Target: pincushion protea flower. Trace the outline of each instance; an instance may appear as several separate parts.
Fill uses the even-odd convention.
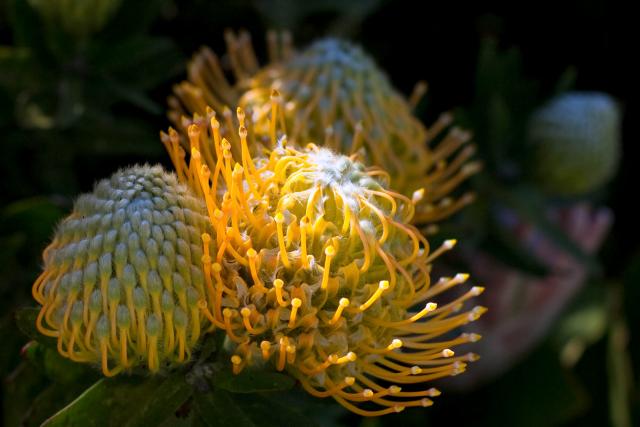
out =
[[[205,282],[201,265],[203,250],[200,234],[210,228],[204,203],[192,195],[188,188],[178,182],[175,175],[164,172],[161,167],[142,166],[123,170],[100,182],[92,193],[79,197],[70,216],[61,223],[52,242],[44,252],[44,270],[33,286],[33,296],[42,306],[37,321],[37,328],[43,334],[57,338],[59,354],[79,362],[100,363],[104,376],[112,376],[126,369],[146,365],[152,373],[168,365],[186,362],[204,327],[210,326],[197,305],[203,299]]]
[[[204,253],[203,257],[208,303],[202,310],[213,325],[226,331],[232,369],[236,374],[248,366],[268,364],[295,377],[310,394],[320,397],[330,396],[355,413],[370,416],[391,413],[412,406],[429,406],[440,391],[423,385],[427,381],[463,373],[467,363],[478,358],[474,353],[455,356],[452,347],[480,339],[476,334],[451,334],[455,329],[478,318],[486,310],[483,306],[464,311],[465,302],[483,291],[477,286],[439,307],[435,301],[445,291],[468,280],[465,273],[430,283],[431,261],[456,243],[450,240],[431,253],[427,240],[410,224],[421,190],[411,199],[388,189],[383,170],[366,168],[357,160],[311,144],[296,149],[276,130],[280,109],[275,94],[269,115],[258,115],[254,124],[240,107],[237,111],[237,134],[221,125],[210,108],[205,117],[196,117],[188,127],[190,158],[185,162],[176,130],[161,136],[181,178],[205,199],[214,234],[203,233]],[[252,157],[249,147],[267,139],[270,143],[265,156]],[[214,240],[219,251],[207,250]],[[230,142],[221,135],[236,135]]]
[[[469,161],[475,151],[473,146],[465,146],[471,135],[455,127],[447,132],[452,120],[451,114],[443,114],[428,130],[410,111],[426,90],[426,84],[419,82],[409,102],[397,92],[371,58],[359,48],[347,42],[334,39],[322,39],[299,53],[293,53],[290,36],[285,32],[280,44],[275,33],[268,33],[270,63],[260,69],[248,33],[242,31],[238,37],[227,31],[228,58],[237,83],[231,84],[226,78],[214,53],[205,47],[190,62],[188,80],[176,86],[169,102],[171,109],[169,117],[178,128],[183,128],[183,117],[196,113],[204,115],[207,104],[219,111],[230,105],[240,105],[251,115],[269,115],[269,99],[272,89],[276,89],[288,100],[283,113],[290,141],[314,142],[342,153],[362,152],[365,162],[385,169],[391,177],[391,185],[407,196],[422,188],[426,191],[412,220],[416,224],[428,223],[445,218],[472,200],[470,193],[456,199],[448,196],[464,179],[478,171],[479,163]],[[233,114],[228,109],[223,116],[227,122]]]

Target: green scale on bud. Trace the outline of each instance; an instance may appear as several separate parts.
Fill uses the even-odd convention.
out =
[[[202,234],[211,232],[204,204],[185,186],[178,183],[177,178],[160,167],[136,166],[119,172],[98,184],[93,192],[79,197],[70,216],[60,224],[52,242],[44,252],[44,270],[33,286],[33,296],[42,307],[36,322],[40,333],[57,338],[59,353],[77,362],[100,363],[104,375],[111,376],[128,369],[146,365],[152,373],[174,364],[186,363],[203,330],[210,326],[197,304],[205,299],[205,284],[202,269]]]

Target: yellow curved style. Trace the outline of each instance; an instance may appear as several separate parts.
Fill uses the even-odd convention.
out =
[[[389,174],[392,187],[410,198],[416,190],[423,189],[424,194],[411,221],[419,225],[428,225],[449,216],[473,200],[471,193],[456,197],[450,196],[456,187],[480,169],[480,162],[471,160],[476,147],[467,144],[471,134],[451,125],[453,116],[445,112],[429,129],[413,116],[412,109],[426,91],[427,85],[420,81],[408,101],[393,88],[384,74],[361,48],[344,41],[333,39],[321,39],[300,52],[294,52],[289,33],[276,34],[272,32],[267,35],[269,60],[266,66],[260,67],[247,31],[236,35],[229,31],[225,33],[228,51],[226,56],[236,82],[229,81],[222,68],[220,59],[207,47],[195,54],[188,68],[188,80],[175,86],[173,95],[169,100],[169,117],[177,128],[187,133],[184,127],[192,114],[205,115],[207,105],[222,113],[219,121],[228,125],[234,113],[226,107],[240,105],[256,123],[268,123],[262,118],[270,112],[269,100],[272,89],[277,89],[285,101],[282,117],[290,141],[304,144],[311,142],[347,155],[358,153],[366,164],[379,166]],[[249,146],[253,155],[258,147]]]
[[[182,147],[179,132],[162,133],[162,139],[181,180],[205,201],[213,232],[202,233],[204,271],[207,302],[199,305],[202,312],[215,327],[226,330],[232,372],[239,373],[246,367],[268,364],[295,377],[311,395],[332,398],[355,413],[368,416],[397,412],[412,406],[429,406],[439,391],[427,385],[432,380],[462,373],[477,357],[474,353],[455,354],[453,347],[478,340],[479,335],[455,333],[458,327],[477,319],[487,309],[467,306],[468,300],[484,291],[480,286],[443,296],[449,289],[465,285],[469,275],[460,274],[431,283],[431,261],[456,244],[451,239],[432,252],[428,242],[411,223],[416,213],[416,200],[388,189],[386,172],[378,168],[365,168],[355,155],[348,157],[310,143],[301,148],[287,140],[287,121],[279,92],[273,92],[263,114],[254,116],[239,108],[231,118],[226,110],[217,115],[210,107],[187,123],[188,156]]]

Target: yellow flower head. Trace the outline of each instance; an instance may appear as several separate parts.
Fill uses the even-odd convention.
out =
[[[204,319],[197,303],[203,299],[205,282],[201,267],[202,245],[200,234],[210,228],[204,204],[172,175],[164,172],[161,167],[142,166],[123,170],[100,182],[93,192],[79,197],[70,216],[61,223],[52,242],[44,252],[44,271],[33,285],[33,296],[42,307],[37,320],[37,327],[43,334],[57,338],[59,353],[78,362],[100,363],[104,375],[112,376],[125,369],[146,365],[152,373],[165,366],[186,361],[199,338]]]
[[[197,117],[188,128],[191,156],[187,163],[179,154],[181,141],[175,130],[161,136],[181,177],[205,198],[214,234],[202,234],[205,247],[203,259],[209,305],[202,311],[217,328],[225,329],[234,373],[252,365],[269,364],[296,377],[308,392],[319,397],[331,396],[350,410],[363,415],[379,415],[402,410],[409,406],[430,406],[437,389],[415,385],[404,391],[405,384],[418,384],[464,372],[467,362],[477,359],[475,354],[454,355],[452,347],[479,339],[475,334],[450,335],[454,329],[478,318],[486,308],[463,309],[467,300],[483,292],[478,286],[438,306],[439,294],[468,280],[465,273],[430,283],[431,261],[456,243],[450,240],[431,253],[427,240],[410,224],[418,197],[413,200],[388,189],[385,173],[378,169],[366,169],[360,161],[311,144],[297,149],[276,128],[279,111],[276,92],[269,115],[259,115],[255,123],[238,107],[235,137],[229,141],[221,136],[221,126],[211,109],[205,117]],[[264,156],[251,157],[248,146],[258,146],[260,141],[271,147]],[[207,250],[212,240],[219,249],[215,254]]]
[[[424,189],[425,193],[412,220],[416,224],[430,223],[446,217],[471,201],[470,193],[455,200],[448,196],[461,182],[478,170],[479,163],[469,161],[475,152],[473,146],[465,146],[471,135],[455,127],[447,132],[452,120],[451,114],[444,114],[428,130],[412,113],[412,108],[426,90],[426,84],[419,83],[409,102],[393,88],[385,75],[362,49],[348,42],[329,38],[318,41],[299,53],[292,53],[290,38],[286,36],[280,44],[274,34],[269,35],[270,63],[263,68],[259,67],[248,35],[245,31],[238,37],[227,31],[228,58],[237,81],[234,85],[228,82],[214,53],[205,47],[195,55],[189,67],[189,79],[174,88],[174,97],[170,98],[170,118],[179,129],[183,129],[183,115],[191,116],[194,112],[204,116],[207,104],[221,112],[227,105],[240,105],[249,115],[257,116],[257,123],[265,123],[270,110],[269,99],[274,88],[289,102],[283,107],[289,141],[304,143],[311,141],[341,153],[360,153],[367,164],[379,166],[390,174],[392,187],[409,196],[418,189]],[[229,110],[225,116],[226,124],[232,115]]]

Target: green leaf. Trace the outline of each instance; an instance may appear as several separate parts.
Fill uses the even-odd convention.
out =
[[[577,70],[574,66],[570,66],[562,73],[556,84],[554,94],[558,95],[567,91],[574,89],[576,83],[577,75]]]
[[[97,382],[74,401],[45,422],[42,426],[51,427],[63,426],[67,427],[80,426],[86,427],[99,426],[129,427],[138,426],[153,426],[161,423],[176,412],[191,396],[191,388],[185,381],[183,374],[178,372],[168,377],[103,379]]]
[[[274,395],[273,400],[259,394],[234,394],[218,389],[209,393],[196,396],[196,408],[201,418],[208,427],[223,427],[227,426],[238,427],[278,427],[287,425],[311,427],[318,426],[314,421],[295,409],[296,405],[288,404],[284,395],[280,394]]]
[[[18,329],[28,337],[44,345],[52,348],[56,348],[57,342],[54,338],[42,335],[37,329],[36,322],[37,317],[40,310],[38,308],[30,307],[16,309],[15,318]]]
[[[33,341],[24,347],[24,353],[29,361],[45,374],[50,379],[61,384],[66,384],[77,383],[82,377],[93,380],[86,385],[88,385],[97,380],[97,372],[87,365],[74,362],[60,355],[56,349]]]
[[[631,418],[631,405],[634,388],[633,381],[633,369],[629,349],[630,331],[626,321],[620,311],[622,306],[623,288],[621,284],[615,284],[609,287],[612,302],[613,320],[610,325],[608,333],[607,358],[607,366],[609,389],[609,405],[611,425],[615,427],[629,427],[633,425]]]
[[[177,46],[171,39],[158,37],[140,36],[115,45],[107,44],[95,46],[90,54],[90,60],[97,73],[101,73],[119,81],[129,87],[137,89],[149,89],[166,80],[184,72],[184,58]]]
[[[286,400],[283,395],[279,393],[266,396],[255,394],[234,394],[233,398],[237,405],[249,416],[256,426],[265,427],[278,427],[286,425],[316,427],[317,423],[307,416],[304,407],[297,406]]]
[[[294,379],[287,375],[274,372],[245,369],[238,375],[233,374],[230,368],[228,369],[221,369],[215,376],[213,381],[215,386],[234,393],[251,393],[260,392],[281,391],[291,389],[295,383]]]
[[[195,408],[203,421],[207,426],[214,427],[232,426],[239,427],[252,427],[257,426],[252,421],[236,403],[233,396],[227,392],[219,389],[215,389],[211,392],[196,395],[195,402]]]

